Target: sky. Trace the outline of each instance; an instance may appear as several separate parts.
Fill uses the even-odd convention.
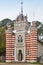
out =
[[[40,21],[43,23],[43,0],[23,0],[23,13],[25,16],[26,14],[28,18],[28,22],[29,20],[30,22],[34,20],[37,21],[35,20]],[[21,0],[0,0],[0,20],[7,18],[8,18],[12,20],[16,19],[16,18],[21,12]]]

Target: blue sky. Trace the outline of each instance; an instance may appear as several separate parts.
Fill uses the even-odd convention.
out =
[[[23,12],[25,16],[27,13],[28,21],[39,20],[37,21],[42,21],[43,23],[43,0],[23,0]],[[21,0],[0,0],[0,20],[5,19],[3,18],[8,18],[12,20],[16,19],[16,18],[21,12]]]

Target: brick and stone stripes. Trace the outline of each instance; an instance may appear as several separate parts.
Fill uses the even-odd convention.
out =
[[[12,33],[8,31],[7,33],[6,31],[6,61],[9,60],[11,61],[11,56],[12,56],[11,52],[12,52],[11,46],[12,42]]]
[[[28,34],[26,34],[25,37],[26,49],[26,61],[29,61],[30,57],[29,59],[30,49],[30,35]]]
[[[15,40],[15,36],[16,35],[12,36],[12,32],[11,31],[7,31],[6,34],[6,61],[14,61],[14,48],[15,50],[14,46]]]
[[[36,29],[32,29],[31,27],[30,34],[30,57],[29,55],[31,61],[32,60],[37,60],[37,55],[38,49],[37,45],[38,47],[37,42],[37,30]]]

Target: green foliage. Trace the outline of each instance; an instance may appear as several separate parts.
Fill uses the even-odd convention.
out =
[[[40,24],[41,26],[38,30],[38,35],[42,33],[43,35],[43,24],[41,22],[37,21],[36,22],[36,23],[37,28]]]
[[[36,26],[40,26],[38,25],[43,24],[41,22],[37,21],[36,22]]]
[[[6,18],[7,19],[4,19],[0,22],[2,22],[2,26],[6,26],[7,23],[11,23],[12,21],[10,19]]]
[[[11,20],[7,18],[5,20],[4,18],[1,22],[0,20],[0,54],[6,51],[6,37],[5,34],[6,36],[5,29],[5,28],[8,22],[9,24],[10,22],[11,26],[14,26],[14,21]]]
[[[43,34],[43,29],[41,28],[38,29],[38,34],[41,35],[39,34]]]
[[[4,52],[6,47],[6,42],[5,44],[6,40],[5,31],[4,27],[0,27],[0,53]]]

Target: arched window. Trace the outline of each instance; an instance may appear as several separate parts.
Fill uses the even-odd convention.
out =
[[[22,37],[23,36],[19,35],[18,40],[19,43],[23,41]]]

